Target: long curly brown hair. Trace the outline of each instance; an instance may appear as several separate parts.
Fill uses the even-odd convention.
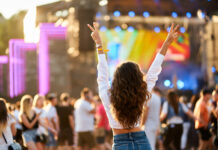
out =
[[[147,85],[145,81],[143,80],[143,76],[144,76],[139,67],[136,63],[131,62],[127,62],[122,64],[116,69],[112,83],[112,86],[110,91],[111,93],[111,106],[113,114],[122,126],[127,129],[133,128],[138,122],[141,116],[143,110],[143,106],[145,102],[146,101],[150,98],[150,94],[147,90]]]

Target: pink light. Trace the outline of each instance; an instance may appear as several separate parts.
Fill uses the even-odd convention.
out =
[[[9,83],[10,88],[9,93],[10,97],[18,96],[18,95],[23,93],[25,90],[25,81],[26,83],[25,77],[25,73],[24,73],[26,69],[25,61],[25,57],[23,57],[25,53],[23,53],[27,50],[36,50],[37,46],[35,43],[25,43],[24,40],[20,39],[11,39],[9,42],[9,72],[10,76]]]
[[[1,56],[0,57],[0,92],[3,92],[3,64],[7,64],[8,62],[8,56],[4,55],[3,55]]]
[[[3,55],[1,56],[0,57],[0,64],[7,64],[8,62],[8,56],[4,55]]]
[[[0,91],[2,94],[3,90],[3,66],[4,65],[0,64]]]
[[[57,28],[54,24],[50,23],[42,23],[44,24],[40,24],[40,38],[38,48],[39,48],[38,53],[38,62],[39,76],[38,74],[39,80],[39,93],[44,95],[48,93],[50,89],[50,71],[49,48],[49,39],[65,39],[66,37],[66,31],[67,31],[65,27],[57,26]]]
[[[38,46],[34,43],[25,43],[24,40],[18,39],[11,39],[9,42],[9,93],[10,97],[18,96],[18,95],[23,93],[25,91],[26,65],[25,56],[25,52],[23,51],[29,50],[27,51],[36,50]],[[47,94],[50,89],[50,80],[49,49],[49,39],[65,39],[66,37],[66,28],[64,27],[59,26],[57,27],[53,24],[48,23],[44,23],[40,25],[40,39],[38,47],[39,47],[38,56],[38,67],[39,89],[39,93],[42,94]]]

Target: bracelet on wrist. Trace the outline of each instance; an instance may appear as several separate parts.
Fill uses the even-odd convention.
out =
[[[106,53],[110,51],[108,49],[104,49],[101,47],[97,48],[98,51],[101,51]]]

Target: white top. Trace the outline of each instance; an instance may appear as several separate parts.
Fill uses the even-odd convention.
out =
[[[182,124],[183,122],[183,118],[178,116],[174,116],[176,117],[173,117],[167,120],[167,123],[170,124]],[[162,112],[160,113],[167,115],[168,111],[168,105],[169,105],[167,101],[165,103],[164,101]],[[180,103],[184,112],[187,113],[189,110],[183,103]]]
[[[18,129],[22,130],[22,126],[19,121],[20,111],[19,112],[16,108],[13,113],[14,118],[15,116],[16,122],[16,129]]]
[[[57,112],[55,107],[50,104],[49,104],[45,107],[46,115],[49,121],[53,120],[52,119],[52,118],[56,119],[57,115]],[[55,121],[56,121],[56,120],[55,119]]]
[[[37,114],[41,113],[39,117],[40,122],[44,124],[46,123],[46,120],[45,119],[47,118],[47,114],[45,110],[43,109],[37,108],[35,107],[33,108],[34,110]],[[48,133],[46,129],[41,125],[39,123],[39,126],[37,130],[37,134],[40,134],[38,135],[42,134],[46,134],[47,136]]]
[[[16,122],[10,115],[8,118],[7,126],[5,130],[3,132],[5,137],[7,141],[7,144],[6,144],[4,139],[2,135],[0,137],[0,150],[8,150],[8,146],[13,143],[13,136],[11,130],[11,124],[16,123]]]
[[[110,87],[109,84],[109,80],[108,65],[106,59],[105,54],[99,54],[98,57],[98,67],[97,65],[98,73],[98,77],[97,79],[99,91],[99,95],[101,99],[105,109],[111,128],[119,129],[123,129],[123,128],[118,121],[115,120],[110,111],[110,96],[109,91]],[[164,56],[158,53],[149,70],[148,71],[146,79],[147,87],[150,93],[155,85],[155,84],[158,79],[158,76],[161,71],[161,65],[164,59]],[[139,120],[137,125],[134,127],[139,127]]]
[[[91,104],[87,101],[82,99],[80,99],[76,101],[75,106],[75,130],[76,132],[80,132],[93,131],[94,129],[94,115],[89,113],[90,111],[94,109]]]
[[[147,104],[148,108],[147,121],[146,119],[145,126],[145,130],[150,130],[155,131],[159,128],[160,122],[159,116],[160,116],[161,99],[161,97],[154,93],[152,93],[152,97],[151,98],[148,102]]]

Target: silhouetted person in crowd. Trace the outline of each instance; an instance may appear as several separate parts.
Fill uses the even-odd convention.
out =
[[[60,97],[61,103],[61,107],[60,105],[57,109],[57,111],[59,118],[59,122],[60,130],[58,136],[58,149],[61,150],[65,148],[68,150],[73,149],[73,145],[74,127],[73,110],[73,108],[74,107],[70,106],[70,97],[68,93],[62,93]]]

